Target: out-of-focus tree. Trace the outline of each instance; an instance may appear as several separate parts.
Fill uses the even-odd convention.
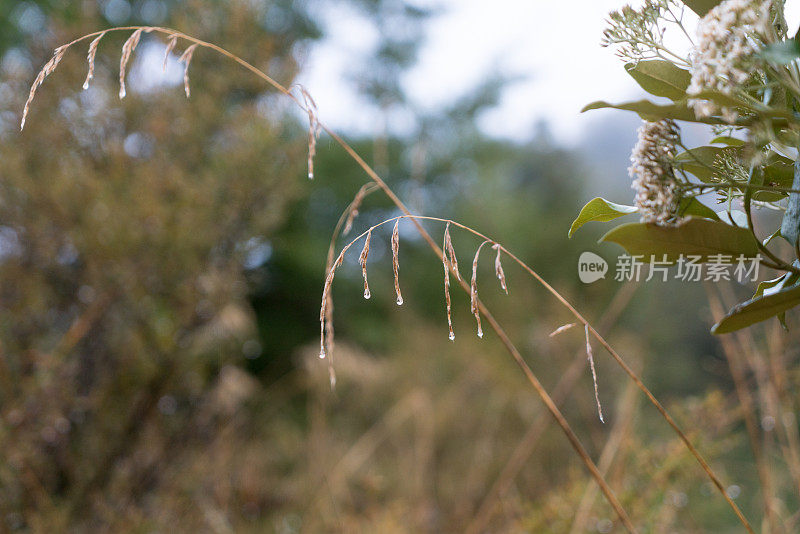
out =
[[[86,68],[84,47],[72,49],[40,89],[23,133],[16,124],[31,82],[52,48],[84,33],[117,24],[166,24],[196,35],[212,37],[284,81],[294,77],[300,47],[320,33],[293,1],[268,5],[249,2],[79,2],[82,11],[47,2],[24,2],[2,12],[3,46],[0,86],[0,318],[2,402],[0,509],[5,528],[40,531],[127,530],[134,526],[163,528],[178,521],[192,524],[181,504],[147,498],[169,483],[164,469],[219,434],[219,424],[254,386],[253,378],[231,366],[261,351],[247,297],[246,270],[268,255],[268,237],[283,220],[286,205],[301,192],[305,147],[302,127],[255,77],[220,58],[198,50],[191,65],[192,96],[187,101],[180,86],[182,69],[173,55],[163,76],[160,72],[164,44],[145,35],[130,66],[128,96],[120,102],[116,82],[123,33],[107,34],[100,44],[94,80],[86,91],[80,91]]]

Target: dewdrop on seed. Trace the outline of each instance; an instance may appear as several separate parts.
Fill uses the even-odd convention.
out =
[[[450,329],[449,335],[449,339],[450,341],[454,341],[455,339],[455,335],[453,331],[451,330]]]
[[[394,286],[396,294],[396,302],[398,306],[403,305],[403,299],[399,284],[399,218],[395,223],[393,230],[391,239],[392,259],[394,282]]]
[[[360,255],[359,259],[359,263],[362,269],[362,274],[364,282],[364,292],[363,294],[365,299],[370,299],[371,295],[368,283],[367,274],[367,263],[370,247],[371,232],[371,228],[367,233],[365,239],[364,246]]]

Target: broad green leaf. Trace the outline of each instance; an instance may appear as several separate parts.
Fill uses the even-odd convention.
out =
[[[678,208],[678,214],[682,216],[695,216],[715,220],[719,220],[717,213],[712,209],[693,197],[691,197],[682,199]]]
[[[764,185],[783,188],[792,188],[792,184],[794,175],[793,162],[781,156],[774,158],[768,158],[774,160],[763,167],[764,181]],[[782,192],[764,191],[760,191],[753,194],[753,199],[763,201],[777,201],[786,197],[787,193]]]
[[[795,286],[799,275],[789,272],[775,279],[760,282],[754,295],[753,298],[759,297],[763,295],[769,295],[778,292],[786,287]]]
[[[675,157],[675,162],[697,162],[709,166],[713,166],[718,157],[722,154],[726,152],[734,153],[738,152],[738,148],[727,147],[705,146],[699,146],[683,151]]]
[[[609,241],[619,244],[631,255],[640,255],[648,259],[652,255],[660,259],[663,255],[667,255],[667,260],[675,262],[680,256],[698,255],[704,263],[712,255],[720,254],[732,256],[734,260],[740,255],[751,258],[758,254],[758,246],[756,240],[748,230],[720,222],[698,218],[691,218],[680,226],[674,227],[660,226],[642,223],[630,223],[617,226],[602,237],[599,241]]]
[[[705,183],[719,182],[715,167],[719,158],[725,155],[729,155],[736,158],[741,150],[737,147],[728,147],[700,146],[682,152],[675,157],[674,162],[679,169],[692,174]]]
[[[700,146],[682,152],[675,157],[674,162],[677,168],[693,175],[703,182],[708,183],[717,183],[722,181],[715,168],[720,157],[728,156],[737,160],[741,158],[742,147],[734,146],[721,147],[709,146]],[[774,187],[788,188],[792,187],[793,175],[793,162],[787,158],[771,151],[767,156],[766,163],[763,168],[764,184]],[[753,199],[763,201],[776,201],[785,197],[786,193],[766,191],[759,191],[753,194]]]
[[[800,43],[794,39],[786,40],[770,44],[764,47],[759,53],[762,58],[770,62],[780,64],[788,64],[800,57]]]
[[[710,141],[711,144],[724,144],[731,147],[737,147],[745,145],[745,141],[741,139],[729,136],[719,136]]]
[[[774,239],[781,236],[780,233],[780,229],[778,229],[772,234],[766,238],[762,242],[765,247]]]
[[[669,61],[659,60],[644,60],[637,63],[630,63],[625,65],[626,71],[645,91],[656,96],[669,98],[675,102],[686,97],[686,90],[691,80],[691,74],[686,70],[679,68]]]
[[[770,162],[764,166],[764,176],[766,184],[777,187],[791,188],[794,176],[794,167],[792,161],[781,156],[776,158],[770,158]]]
[[[588,202],[581,210],[577,218],[574,220],[568,233],[569,238],[575,231],[588,222],[595,221],[606,222],[637,211],[636,207],[632,206],[617,204],[602,198],[598,197]]]
[[[728,333],[738,330],[780,314],[800,304],[800,286],[795,285],[769,294],[763,294],[736,306],[718,323],[710,330],[714,334],[721,334]]]
[[[761,297],[764,293],[764,292],[773,288],[780,284],[784,280],[787,275],[783,275],[775,279],[760,282],[754,295],[753,298]]]
[[[720,4],[722,0],[683,0],[684,4],[691,9],[701,17],[705,15],[709,11],[713,8]]]
[[[640,100],[638,101],[628,102],[617,104],[613,104],[603,101],[597,101],[589,104],[582,109],[581,112],[597,109],[609,108],[636,112],[643,120],[654,121],[665,119],[669,119],[716,124],[721,121],[713,118],[703,119],[698,119],[692,110],[688,108],[685,102],[678,102],[662,105],[646,100]]]
[[[637,101],[614,104],[603,101],[598,101],[590,103],[581,110],[583,112],[591,110],[609,108],[636,112],[643,120],[652,121],[668,119],[708,124],[727,124],[720,117],[697,117],[692,109],[688,107],[686,99],[668,104],[657,104],[648,100],[639,100]],[[742,116],[735,121],[737,126],[748,126],[763,119],[770,119],[771,125],[775,128],[786,127],[790,121],[796,120],[793,114],[787,110],[759,105],[759,108],[719,92],[704,92],[691,97],[693,98],[712,101],[720,106],[727,107],[746,108],[751,114]]]

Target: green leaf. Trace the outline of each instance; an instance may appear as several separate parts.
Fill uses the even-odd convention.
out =
[[[775,279],[760,282],[754,295],[753,299],[765,295],[769,295],[781,290],[786,286],[791,286],[795,284],[798,278],[798,275],[791,273],[786,273]]]
[[[619,243],[630,255],[641,255],[648,259],[652,255],[660,259],[663,255],[667,255],[667,260],[675,262],[680,256],[698,255],[704,263],[710,255],[722,254],[732,256],[734,260],[740,255],[751,258],[758,254],[757,242],[749,230],[710,220],[698,218],[691,218],[681,225],[676,227],[660,226],[642,223],[630,223],[617,226],[602,237],[600,241]]]
[[[745,141],[741,139],[729,136],[719,136],[710,141],[711,144],[724,144],[731,147],[737,147],[745,145]]]
[[[648,100],[641,100],[616,104],[600,101],[593,102],[584,107],[581,112],[597,109],[609,108],[636,112],[643,120],[652,121],[663,119],[669,119],[707,124],[728,124],[719,117],[697,117],[684,99],[670,104],[657,104]],[[739,126],[747,126],[764,119],[770,119],[771,125],[775,128],[786,127],[790,122],[796,120],[793,114],[789,111],[782,109],[750,104],[733,98],[720,92],[703,92],[693,96],[691,98],[711,101],[720,106],[727,107],[745,108],[753,114],[743,116],[737,119],[735,124]]]
[[[775,187],[788,188],[792,188],[794,175],[793,162],[787,158],[770,153],[776,157],[769,157],[768,161],[772,160],[763,167],[764,181],[764,185]],[[789,195],[783,192],[765,191],[758,191],[753,194],[753,199],[763,201],[778,201]]]
[[[716,6],[721,3],[722,0],[683,0],[684,4],[691,9],[701,17],[705,15],[709,11]]]
[[[778,42],[767,45],[759,52],[759,56],[770,62],[780,64],[788,64],[800,57],[800,43],[794,39],[787,40]]]
[[[729,155],[737,158],[741,148],[736,147],[728,147],[700,146],[682,152],[674,158],[674,162],[679,169],[692,174],[705,183],[719,182],[715,166],[719,157],[725,155]]]
[[[637,207],[618,204],[614,203],[602,198],[598,197],[588,202],[581,210],[577,218],[574,220],[568,233],[570,238],[575,231],[588,222],[595,221],[606,222],[637,211]]]
[[[625,65],[626,71],[645,91],[656,96],[669,98],[675,101],[686,97],[686,90],[691,80],[691,74],[686,70],[679,68],[669,61],[659,60],[644,60],[637,63],[630,63]]]
[[[695,216],[719,221],[717,213],[712,209],[693,197],[681,199],[678,209],[678,214],[682,216]]]
[[[609,108],[636,112],[643,120],[654,121],[665,119],[670,119],[713,124],[721,123],[720,121],[712,118],[704,119],[698,119],[692,110],[688,108],[685,102],[679,102],[663,105],[654,103],[647,100],[636,101],[617,104],[613,104],[603,101],[597,101],[589,104],[582,109],[581,112],[597,109]]]
[[[710,330],[714,334],[721,334],[728,333],[738,330],[780,314],[800,304],[800,286],[794,285],[769,294],[763,294],[736,306],[718,323]]]
[[[781,236],[780,232],[780,228],[772,234],[766,238],[762,242],[765,247],[774,239]]]

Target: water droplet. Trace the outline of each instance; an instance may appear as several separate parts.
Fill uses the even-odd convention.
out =
[[[404,302],[402,297],[398,297],[396,301],[396,304],[399,306],[403,304]]]
[[[83,90],[87,90],[89,87],[89,80],[87,79],[82,86]]]
[[[364,290],[364,298],[366,299],[370,299],[371,295],[370,291],[368,288]]]
[[[453,341],[455,340],[455,336],[454,332],[451,331],[449,334],[449,338],[452,342]]]
[[[477,335],[480,339],[481,338],[483,337],[483,333],[482,329],[479,329],[477,333]]]
[[[124,87],[122,87],[119,92],[119,97],[120,99],[124,99],[126,96],[126,91]]]
[[[309,180],[313,180],[314,178],[314,173],[312,172],[308,172],[308,178]]]
[[[319,354],[319,358],[321,359],[325,359],[326,358],[326,354],[324,350],[321,350]]]

